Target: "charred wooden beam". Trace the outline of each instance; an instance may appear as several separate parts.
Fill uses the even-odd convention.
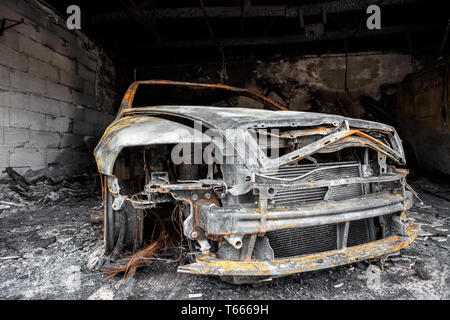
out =
[[[300,18],[299,11],[303,16],[322,15],[326,12],[328,14],[366,9],[369,5],[376,4],[383,7],[393,5],[401,5],[418,2],[423,2],[423,0],[386,0],[381,2],[378,0],[339,0],[322,3],[315,3],[298,6],[255,6],[251,5],[245,8],[245,17],[250,18],[263,17]],[[211,18],[242,18],[243,8],[237,5],[232,7],[205,7],[205,11],[200,7],[178,8],[156,8],[152,10],[142,10],[141,14],[153,19],[176,19],[203,18],[205,13]],[[90,22],[94,24],[125,21],[129,19],[128,15],[124,12],[120,11],[97,14],[90,18]]]
[[[7,166],[6,171],[24,190],[28,191],[29,189],[29,185],[30,185],[29,181],[14,170],[12,168],[8,167]]]

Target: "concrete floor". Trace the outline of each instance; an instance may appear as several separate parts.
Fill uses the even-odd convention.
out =
[[[159,262],[155,262],[140,268],[134,276],[125,281],[119,276],[107,281],[104,273],[97,271],[89,271],[87,267],[89,256],[102,247],[101,225],[93,220],[91,212],[99,212],[100,197],[91,197],[72,204],[61,204],[31,209],[27,207],[0,210],[0,299],[217,299],[411,299],[450,299],[450,201],[419,190],[422,183],[415,184],[425,205],[416,204],[409,213],[409,219],[421,226],[420,235],[413,244],[396,255],[392,255],[383,261],[364,262],[332,269],[295,275],[260,284],[235,286],[223,282],[217,278],[177,274],[175,265]],[[429,184],[433,187],[449,190],[450,186]],[[201,297],[192,298],[192,294],[201,294]]]

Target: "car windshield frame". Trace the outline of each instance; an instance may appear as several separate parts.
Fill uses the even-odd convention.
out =
[[[133,103],[138,87],[142,85],[155,86],[172,86],[196,88],[202,88],[214,90],[224,90],[236,94],[233,96],[243,96],[257,101],[263,103],[264,106],[268,105],[277,111],[288,111],[287,108],[274,100],[252,90],[229,86],[222,84],[209,84],[185,82],[172,81],[168,80],[147,80],[143,81],[135,81],[129,86],[122,100],[118,114],[120,114],[126,109],[133,109]],[[150,102],[148,107],[154,106]]]

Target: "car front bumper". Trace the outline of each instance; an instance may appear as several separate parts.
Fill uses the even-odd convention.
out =
[[[356,246],[297,257],[271,260],[267,261],[259,260],[224,260],[216,259],[213,255],[209,255],[197,258],[195,263],[178,267],[178,272],[202,275],[233,276],[281,276],[290,274],[329,268],[378,257],[398,251],[410,245],[418,235],[418,226],[408,225],[405,236],[393,236]]]
[[[334,201],[327,201],[317,204],[294,207],[279,207],[271,208],[265,212],[261,212],[258,208],[250,208],[241,206],[227,207],[219,207],[210,203],[200,204],[195,212],[199,225],[207,234],[217,236],[239,236],[255,234],[262,234],[266,232],[291,228],[297,228],[330,224],[334,224],[370,218],[390,214],[404,212],[412,206],[413,201],[411,192],[405,190],[404,194],[388,193],[371,194],[348,200]]]

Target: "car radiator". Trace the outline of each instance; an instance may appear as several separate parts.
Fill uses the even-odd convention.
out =
[[[264,173],[264,176],[256,176],[256,183],[267,183],[286,182],[272,178],[285,179],[291,179],[301,177],[300,181],[313,182],[323,180],[335,180],[343,178],[361,177],[361,172],[360,163],[356,162],[341,162],[337,163],[324,163],[317,166],[313,164],[284,166]],[[325,200],[326,195],[328,200],[344,200],[362,195],[362,186],[359,184],[352,184],[330,187],[325,187],[311,188],[304,190],[297,189],[279,190],[269,204],[276,205],[291,205],[321,201]]]
[[[270,245],[274,251],[275,258],[283,258],[327,251],[337,249],[337,225],[329,225],[315,226],[300,228],[293,228],[282,230],[273,231],[266,234],[269,240]],[[302,176],[301,181],[313,182],[320,180],[333,180],[344,178],[361,177],[361,171],[359,162],[340,162],[338,163],[328,163],[316,165],[294,165],[281,167],[277,170],[268,171],[264,175],[267,177],[258,177],[257,182],[264,183],[275,182],[270,177],[290,179]],[[362,195],[362,186],[357,184],[332,187],[314,188],[306,190],[299,190],[291,189],[287,191],[278,191],[272,200],[271,205],[297,205],[326,200],[343,200],[357,197]],[[354,221],[350,222],[347,246],[352,246],[368,242],[369,240],[368,224],[366,220],[362,220]]]
[[[337,225],[331,224],[329,225],[313,226],[301,228],[293,228],[275,231],[267,232],[266,235],[269,239],[269,243],[273,250],[275,258],[284,258],[322,252],[337,249]],[[347,244],[347,248],[353,246],[369,242],[369,236],[368,223],[367,219],[350,222]]]

